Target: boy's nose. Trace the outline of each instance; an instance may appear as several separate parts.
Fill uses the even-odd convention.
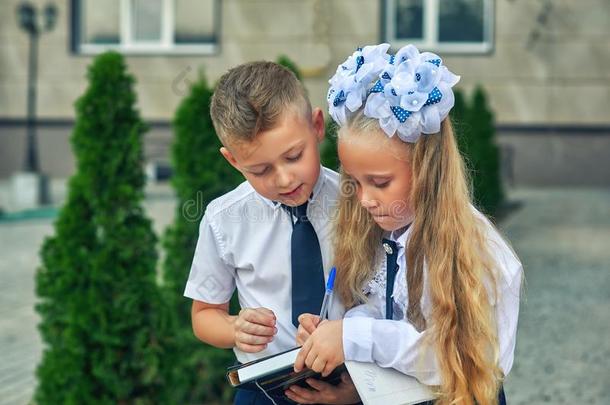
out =
[[[276,184],[278,188],[284,188],[289,187],[292,183],[293,176],[292,175],[290,171],[285,169],[278,169],[276,179]]]

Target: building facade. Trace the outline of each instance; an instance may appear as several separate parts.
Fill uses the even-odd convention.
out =
[[[324,106],[328,78],[356,46],[389,41],[395,50],[405,43],[416,43],[420,49],[439,53],[452,71],[462,76],[458,86],[468,94],[478,83],[486,89],[496,120],[506,179],[515,185],[610,185],[610,24],[610,1],[604,0],[137,0],[57,0],[57,27],[40,37],[37,89],[37,126],[41,171],[53,178],[67,178],[75,168],[68,140],[74,120],[74,102],[86,88],[85,70],[95,54],[110,48],[125,53],[130,72],[136,77],[139,108],[152,127],[146,138],[146,155],[149,162],[167,162],[172,135],[170,123],[176,107],[201,69],[213,84],[227,68],[246,61],[277,58],[285,54],[301,68],[313,105]],[[0,1],[0,180],[24,168],[28,50],[28,37],[19,27],[16,10],[19,0]],[[47,3],[37,2],[39,9]]]

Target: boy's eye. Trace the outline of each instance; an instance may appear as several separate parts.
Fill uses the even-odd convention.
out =
[[[263,170],[259,172],[251,172],[251,174],[258,177],[261,176],[265,175],[268,171],[268,167]]]
[[[303,152],[302,151],[297,154],[298,155],[288,156],[286,159],[289,161],[295,161],[299,160],[302,156]]]

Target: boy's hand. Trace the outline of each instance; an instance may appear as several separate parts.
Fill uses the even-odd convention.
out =
[[[319,316],[307,313],[303,313],[298,317],[299,325],[297,332],[296,342],[298,346],[302,346],[309,337],[315,330],[320,322]]]
[[[266,348],[268,343],[273,340],[273,336],[277,333],[276,322],[276,318],[273,312],[266,308],[246,308],[241,310],[234,323],[234,334],[235,346],[242,351],[250,353],[260,352]]]
[[[341,381],[337,386],[312,378],[305,380],[313,389],[309,389],[294,385],[285,391],[285,395],[290,399],[298,403],[305,404],[354,404],[360,400],[358,393],[348,373],[341,373]]]
[[[344,362],[344,355],[342,337],[342,320],[329,321],[323,320],[316,329],[306,341],[302,347],[295,361],[294,368],[295,372],[299,372],[306,367],[322,374],[324,377],[329,375],[336,367]]]

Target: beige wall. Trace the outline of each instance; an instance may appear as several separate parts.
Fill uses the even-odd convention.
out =
[[[520,124],[568,124],[585,125],[610,123],[607,112],[610,104],[610,19],[610,0],[555,0],[546,26],[540,29],[540,39],[528,48],[528,38],[536,26],[536,18],[542,7],[543,1],[527,0],[496,0],[495,49],[492,55],[443,55],[447,65],[462,77],[461,87],[468,90],[477,83],[482,83],[488,91],[499,123]],[[138,81],[137,88],[142,112],[146,119],[169,120],[184,91],[186,82],[195,80],[197,69],[204,67],[210,80],[215,81],[224,70],[243,61],[258,59],[276,59],[279,54],[287,54],[307,73],[306,83],[316,105],[323,104],[328,78],[343,59],[358,45],[379,42],[380,0],[222,0],[221,11],[222,18],[220,47],[217,56],[128,56],[128,64]],[[69,51],[68,1],[58,1],[59,19],[56,29],[41,39],[38,97],[39,116],[43,118],[72,118],[74,101],[86,87],[84,76],[91,57],[72,55]],[[19,118],[25,116],[27,67],[27,37],[16,27],[15,14],[16,0],[0,1],[0,118]]]
[[[510,126],[511,130],[501,130],[499,138],[508,179],[519,185],[610,185],[610,174],[604,162],[610,153],[610,26],[610,0],[552,0],[553,7],[546,25],[537,28],[536,20],[546,0],[495,0],[495,35],[494,52],[489,55],[441,55],[451,70],[463,76],[459,86],[468,91],[477,83],[482,83],[487,90],[501,128]],[[209,56],[127,56],[130,71],[136,76],[140,108],[146,121],[168,122],[190,83],[196,80],[198,70],[203,67],[210,81],[214,82],[228,67],[247,61],[261,59],[275,60],[282,53],[295,61],[305,73],[305,80],[314,105],[324,105],[328,78],[356,46],[377,43],[380,39],[380,0],[222,0],[219,53]],[[69,50],[69,1],[56,1],[59,7],[59,21],[55,30],[41,38],[38,95],[38,117],[45,120],[38,132],[41,169],[52,177],[68,177],[75,167],[68,140],[74,115],[73,104],[86,88],[85,73],[92,56],[72,55]],[[26,112],[27,36],[17,28],[15,18],[16,0],[1,0],[0,5],[0,179],[8,177],[22,166],[24,150],[24,129],[22,121]],[[146,160],[154,162],[167,162],[172,135],[168,124],[152,125],[145,141]],[[537,126],[583,128],[580,132],[536,130]],[[540,40],[527,46],[531,33],[538,28]],[[47,2],[37,0],[39,6]]]

